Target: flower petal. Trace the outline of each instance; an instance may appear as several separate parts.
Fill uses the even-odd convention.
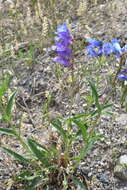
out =
[[[56,57],[52,60],[66,67],[70,67],[71,65],[70,61],[68,59],[61,57]]]
[[[113,51],[113,45],[111,43],[107,42],[105,42],[102,47],[102,52],[106,55],[110,55]]]
[[[93,38],[94,39],[89,39],[87,40],[91,46],[96,47],[101,47],[102,46],[102,42],[101,41],[97,41],[97,40]]]
[[[116,77],[123,80],[127,80],[127,76],[123,75],[119,75]]]
[[[122,49],[123,54],[125,52],[127,52],[127,43]]]

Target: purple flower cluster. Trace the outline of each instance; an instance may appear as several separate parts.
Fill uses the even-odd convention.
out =
[[[55,38],[56,45],[51,47],[53,48],[52,49],[56,51],[57,53],[57,55],[53,60],[58,63],[63,65],[65,67],[70,67],[71,65],[72,53],[72,49],[71,51],[70,46],[72,43],[73,39],[70,33],[66,23],[65,23],[61,25],[60,24],[57,28],[57,31],[55,33],[57,36]]]

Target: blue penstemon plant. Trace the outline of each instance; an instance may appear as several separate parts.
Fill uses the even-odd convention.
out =
[[[114,76],[114,73],[111,77],[111,83],[113,88],[109,91],[109,95],[111,95],[114,90],[116,90],[116,84],[118,79],[121,79],[122,81],[122,87],[123,91],[121,99],[122,104],[125,103],[126,109],[127,112],[127,105],[126,101],[127,91],[127,70],[126,68],[122,70],[123,65],[125,68],[127,64],[127,44],[126,44],[122,47],[121,48],[120,40],[116,39],[114,39],[110,42],[105,42],[99,41],[95,39],[90,39],[88,40],[87,40],[89,44],[86,47],[87,52],[90,56],[94,56],[98,58],[103,56],[113,56],[115,57],[115,61],[117,61],[118,65],[117,69]]]
[[[122,84],[122,91],[121,102],[122,106],[124,103],[125,107],[127,113],[127,69],[122,69],[124,70],[121,70],[117,76],[117,78],[121,80]]]
[[[86,46],[86,50],[88,54],[88,55],[93,56],[98,58],[104,56],[102,55],[107,56],[114,56],[116,61],[118,62],[118,67],[116,73],[112,79],[112,83],[114,87],[115,86],[116,80],[118,75],[122,68],[122,66],[127,64],[126,56],[127,54],[127,45],[125,45],[122,47],[121,48],[120,41],[121,40],[116,39],[112,39],[112,41],[110,42],[105,42],[99,41],[95,39],[89,39],[87,40],[88,42],[88,46]],[[121,78],[124,78],[123,74],[122,76],[121,74]]]
[[[125,45],[122,49],[120,45],[120,40],[114,39],[110,42],[105,42],[99,41],[93,38],[94,39],[90,39],[86,40],[88,41],[88,46],[86,46],[86,49],[89,55],[92,56],[102,56],[103,54],[105,55],[109,55],[114,54],[116,58],[120,58],[121,57],[123,53],[127,51],[127,46]]]
[[[127,51],[127,45],[126,45],[122,47],[120,45],[120,40],[114,39],[110,42],[105,42],[99,41],[95,39],[90,39],[86,40],[88,41],[88,46],[86,46],[87,53],[91,56],[96,56],[94,57],[99,56],[106,55],[106,56],[110,55],[114,55],[117,59],[117,61],[120,61],[120,59]]]

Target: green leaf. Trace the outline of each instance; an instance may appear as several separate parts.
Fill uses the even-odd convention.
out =
[[[93,136],[89,136],[87,140],[87,143],[84,144],[81,151],[80,150],[80,154],[73,159],[75,159],[79,162],[78,163],[83,159],[85,158],[88,153],[92,148],[95,142],[99,139],[103,138],[103,136],[95,135]]]
[[[30,170],[26,170],[22,172],[16,177],[21,177],[26,178],[24,177],[28,176],[32,175],[32,171]]]
[[[105,104],[107,105],[102,105],[102,110],[106,109],[113,106],[113,104]]]
[[[127,94],[127,87],[125,85],[124,88],[121,99],[121,104],[123,104],[126,98]]]
[[[10,149],[3,147],[2,147],[5,151],[11,155],[17,160],[24,163],[29,163],[31,161],[27,159],[21,155],[15,152]]]
[[[80,128],[81,132],[84,142],[88,141],[87,140],[87,131],[88,125],[87,127],[86,123],[82,123],[84,122],[77,120],[72,121]]]
[[[0,133],[2,133],[8,135],[14,136],[18,136],[18,134],[13,130],[4,128],[0,128]]]
[[[16,92],[14,92],[9,99],[9,100],[6,107],[6,114],[10,119],[11,115],[12,109],[15,96],[16,96]]]
[[[91,114],[87,113],[88,114],[84,113],[80,113],[82,114],[77,114],[74,116],[70,118],[69,119],[70,120],[74,120],[79,119],[85,117],[87,117]],[[67,119],[67,120],[68,120],[68,119]]]
[[[93,97],[95,102],[96,107],[97,107],[99,112],[101,112],[101,106],[99,102],[99,97],[95,86],[94,83],[89,81],[89,84],[91,88]]]
[[[24,171],[20,173],[20,174],[15,177],[15,181],[20,181],[27,180],[28,177],[32,176],[33,172],[30,170],[24,170]]]
[[[12,76],[9,75],[5,77],[5,78],[0,85],[0,97],[1,99],[4,94],[5,94],[9,87],[11,79],[12,79]]]
[[[30,148],[32,152],[33,152],[37,159],[41,161],[41,163],[45,165],[46,166],[50,165],[49,164],[48,161],[49,159],[47,155],[47,152],[43,150],[39,150],[37,147],[37,143],[36,145],[32,139],[28,139],[28,145]]]
[[[113,104],[105,104],[107,105],[102,105],[102,112],[105,114],[113,115],[113,113],[109,111],[106,111],[106,109],[113,106]]]
[[[49,151],[47,148],[37,142],[33,139],[30,139],[32,143],[33,142],[36,146],[40,147],[40,148],[48,153]]]
[[[37,2],[37,0],[31,0],[34,6]]]
[[[41,178],[39,177],[35,177],[37,178],[33,179],[32,183],[24,189],[22,190],[35,190],[35,188],[36,188],[42,184],[43,182]]]
[[[67,140],[67,135],[66,131],[62,128],[61,122],[57,123],[59,122],[52,122],[52,124],[58,131],[65,141]]]
[[[72,177],[72,179],[74,183],[77,187],[78,190],[87,190],[87,187],[80,181],[78,181],[80,180],[74,177]]]

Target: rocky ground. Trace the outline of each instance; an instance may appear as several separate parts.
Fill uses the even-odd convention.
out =
[[[115,66],[114,62],[113,65],[110,60],[105,62],[105,65],[99,66],[96,63],[94,66],[95,60],[88,57],[83,47],[75,59],[76,64],[81,63],[75,67],[75,71],[83,67],[87,68],[90,67],[90,71],[87,72],[88,76],[86,78],[84,71],[81,72],[80,83],[80,90],[75,90],[74,95],[74,102],[72,106],[70,103],[69,94],[68,90],[62,88],[62,83],[69,75],[70,71],[64,72],[59,83],[55,75],[55,64],[52,60],[54,54],[46,48],[43,49],[43,53],[37,51],[35,58],[36,62],[32,66],[28,66],[25,61],[9,58],[8,58],[6,63],[5,57],[1,57],[0,66],[2,73],[9,72],[13,75],[13,79],[11,85],[12,90],[18,89],[15,108],[14,119],[14,123],[19,121],[22,115],[22,128],[21,126],[22,133],[25,138],[29,137],[33,137],[39,140],[40,143],[44,144],[48,144],[49,137],[52,131],[48,127],[49,123],[45,119],[45,113],[48,113],[49,120],[59,115],[66,117],[70,114],[70,109],[72,114],[82,113],[87,108],[85,97],[88,88],[86,80],[92,75],[93,80],[99,75],[99,83],[98,85],[99,93],[104,93],[100,100],[103,102],[106,97],[107,93],[112,87],[108,82],[110,73],[114,72]],[[99,126],[98,124],[97,132],[105,137],[95,144],[92,150],[81,164],[78,169],[80,173],[85,176],[89,190],[127,190],[127,168],[122,166],[127,164],[127,114],[123,106],[120,105],[120,98],[121,90],[118,83],[116,96],[109,97],[108,102],[114,104],[110,110],[114,115],[102,115],[101,118]],[[115,37],[116,38],[121,39],[122,43],[126,43],[127,39],[126,35],[127,31],[126,16],[127,18],[127,7],[126,0],[113,0],[109,1],[99,1],[95,6],[89,1],[87,4],[85,12],[81,15],[73,15],[70,19],[70,23],[72,30],[73,36],[81,36],[84,38],[92,38],[94,37],[101,40],[110,40]],[[22,166],[16,162],[0,149],[0,189],[5,190],[22,189],[11,186],[11,178],[21,170]],[[22,149],[17,143],[14,137],[8,137],[4,135],[1,135],[1,142],[8,147],[12,147],[16,151],[22,153]],[[44,112],[45,103],[49,95],[51,95],[51,101],[48,106],[48,110]],[[1,126],[7,127],[1,120],[0,122]],[[5,64],[8,63],[9,67]]]

